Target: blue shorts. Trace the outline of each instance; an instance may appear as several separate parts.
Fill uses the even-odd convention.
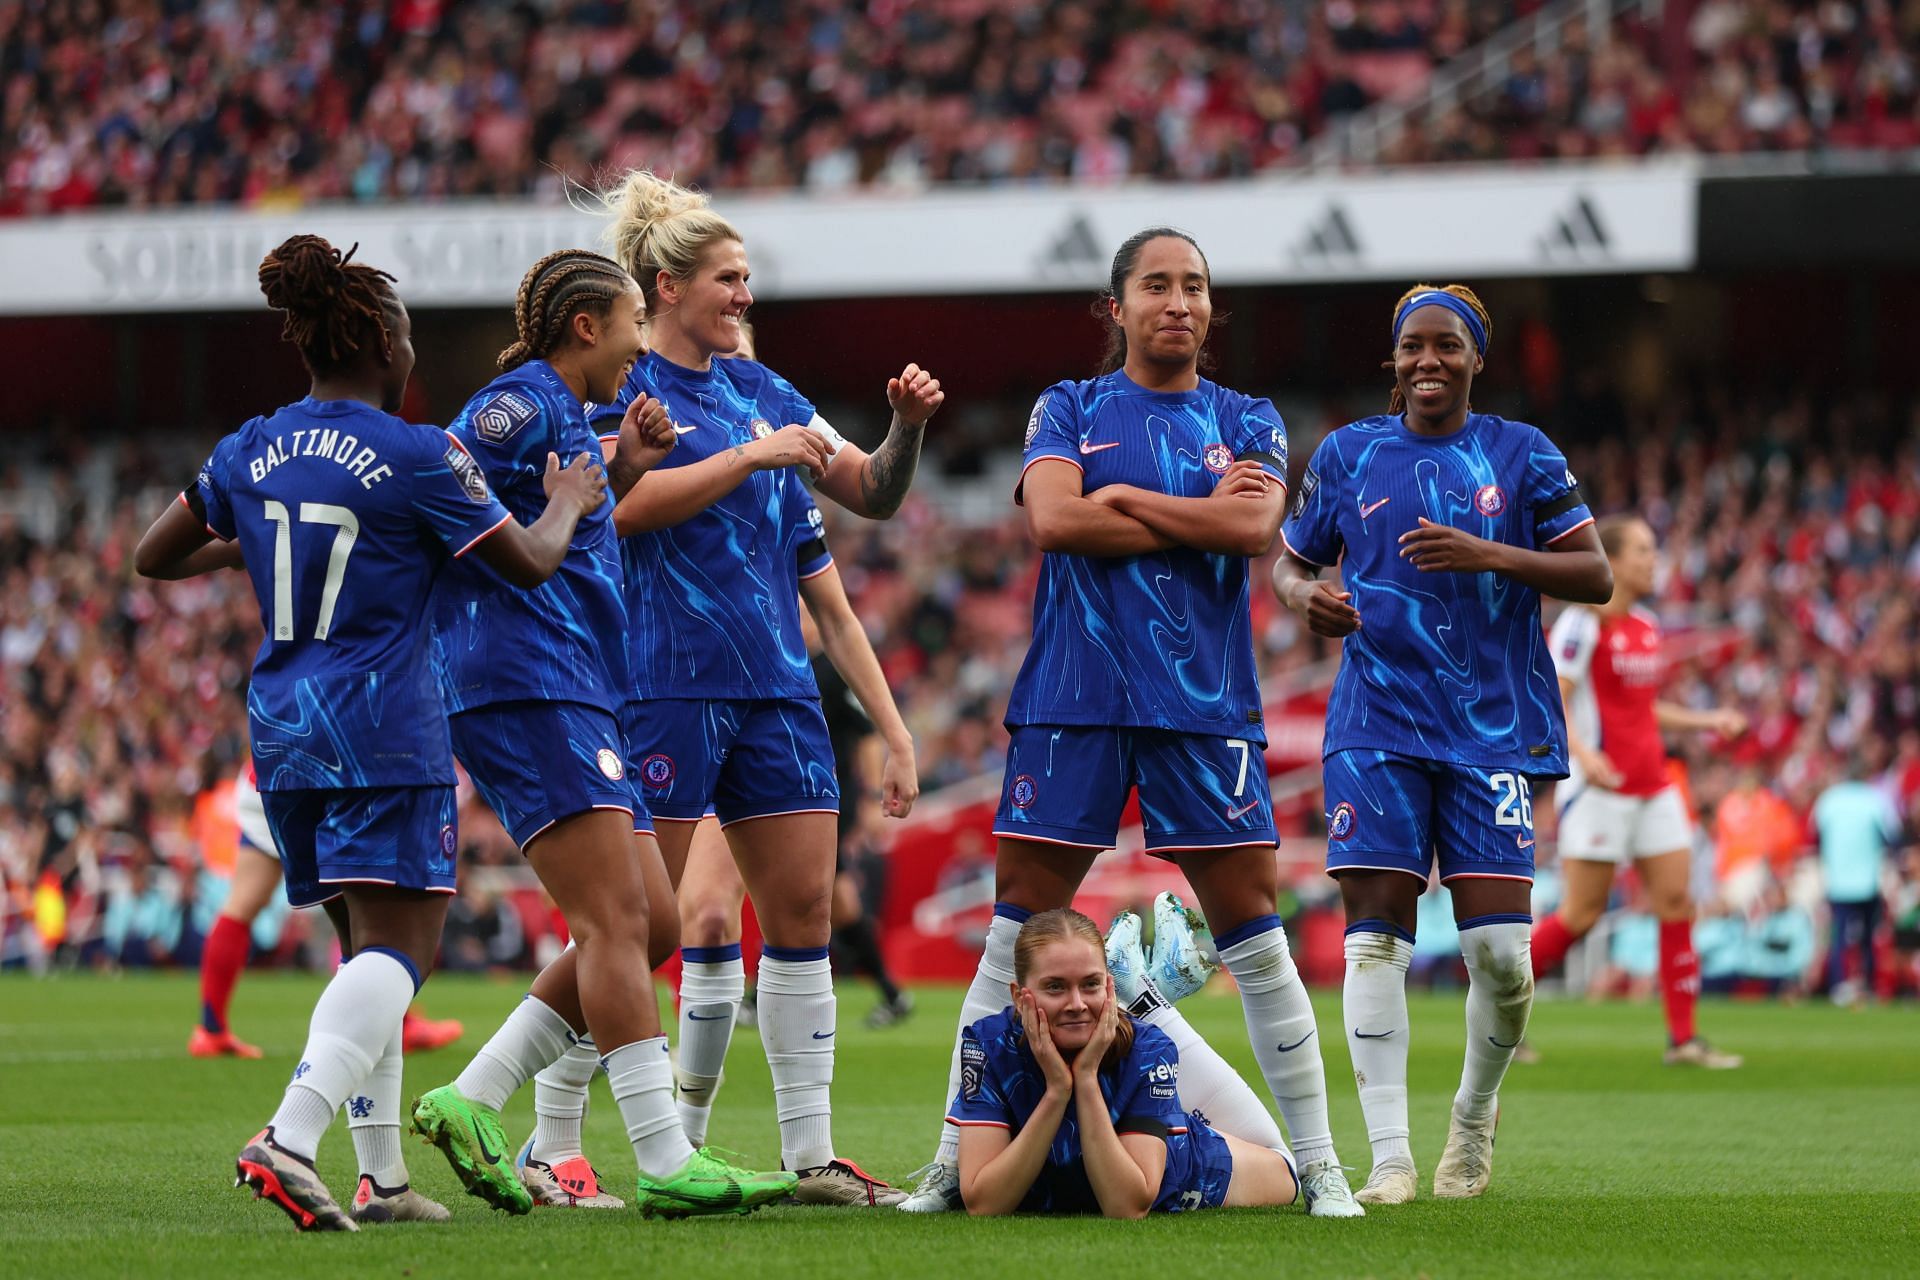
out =
[[[1232,1154],[1225,1139],[1199,1112],[1192,1112],[1185,1133],[1175,1132],[1166,1135],[1167,1159],[1159,1194],[1151,1208],[1155,1211],[1178,1212],[1221,1207],[1224,1203],[1232,1173]]]
[[[1256,742],[1149,728],[1027,725],[1013,728],[1007,758],[1003,790],[993,829],[996,836],[1097,849],[1113,848],[1129,789],[1138,788],[1148,854],[1167,856],[1180,852],[1278,843],[1262,746]]]
[[[636,831],[652,832],[646,809],[630,780],[630,755],[615,716],[604,709],[577,702],[511,701],[491,704],[448,717],[454,753],[467,770],[479,792],[522,850],[540,833],[561,820],[595,809],[631,813]]]
[[[1371,749],[1351,749],[1328,755],[1323,762],[1328,838],[1327,870],[1401,870],[1426,879],[1437,858],[1441,878],[1494,878],[1533,881],[1534,839],[1530,778],[1523,773],[1425,760]]]
[[[437,893],[454,893],[457,844],[455,787],[451,786],[287,790],[262,793],[268,824],[281,855],[287,899],[294,908],[316,905],[338,897],[346,884],[376,884]]]
[[[806,699],[653,699],[625,703],[620,721],[633,747],[639,788],[651,813],[661,820],[695,822],[712,810],[724,825],[746,820],[793,813],[840,812],[833,750],[819,701]]]

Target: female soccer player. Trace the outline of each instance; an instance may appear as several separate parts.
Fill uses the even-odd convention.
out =
[[[530,529],[512,519],[461,445],[444,433],[394,418],[414,361],[408,316],[383,271],[351,262],[318,236],[295,236],[266,257],[259,271],[263,291],[313,377],[309,397],[249,423],[219,443],[195,482],[146,534],[136,552],[136,568],[150,577],[178,577],[234,563],[236,542],[261,603],[265,634],[248,691],[252,754],[273,839],[285,856],[287,897],[296,907],[324,903],[348,955],[315,1006],[308,1041],[278,1111],[236,1159],[237,1177],[306,1229],[355,1230],[357,1222],[447,1218],[446,1209],[410,1191],[399,1148],[402,1016],[433,962],[455,873],[455,783],[448,731],[426,643],[425,604],[440,569],[471,549],[508,583],[534,588],[558,570],[580,517],[604,506],[604,477],[590,457],[562,469],[550,453],[536,469],[546,502]],[[363,1171],[351,1216],[341,1211],[312,1166],[320,1136],[343,1104],[350,1110]]]
[[[639,1165],[638,1204],[648,1214],[682,1215],[749,1210],[789,1191],[794,1178],[739,1170],[689,1145],[674,1108],[671,1071],[651,984],[648,941],[677,934],[672,897],[642,803],[629,780],[629,748],[613,712],[628,676],[618,548],[609,502],[586,516],[555,581],[533,592],[516,592],[490,574],[461,571],[435,588],[435,635],[455,751],[567,920],[576,945],[537,978],[529,995],[453,1083],[428,1093],[414,1106],[414,1129],[443,1150],[469,1191],[512,1213],[532,1209],[500,1127],[498,1109],[515,1089],[589,1031],[600,1053]],[[598,254],[565,249],[539,260],[522,279],[515,310],[518,340],[500,355],[501,375],[472,398],[451,427],[512,510],[529,501],[536,459],[555,451],[600,455],[584,404],[611,402],[644,347],[642,295],[624,269]],[[673,445],[671,430],[656,407],[635,399],[621,422],[635,467],[649,465]]]
[[[1534,925],[1531,960],[1536,976],[1552,972],[1605,911],[1617,864],[1633,858],[1659,921],[1659,971],[1669,1035],[1665,1063],[1727,1069],[1742,1065],[1739,1056],[1718,1052],[1694,1031],[1700,969],[1692,939],[1694,908],[1689,886],[1692,827],[1680,790],[1667,774],[1662,730],[1705,731],[1734,737],[1745,731],[1745,718],[1735,709],[1695,711],[1658,698],[1666,674],[1658,622],[1637,603],[1653,591],[1657,557],[1653,530],[1637,516],[1609,516],[1595,526],[1613,573],[1613,598],[1598,607],[1570,607],[1561,614],[1548,638],[1568,719],[1569,780],[1556,789],[1559,857],[1565,892],[1559,909]]]
[[[1361,1202],[1399,1204],[1415,1195],[1415,1172],[1408,1143],[1406,979],[1419,900],[1437,851],[1441,876],[1451,891],[1469,975],[1466,1061],[1434,1187],[1436,1197],[1477,1196],[1488,1184],[1499,1086],[1524,1031],[1534,989],[1529,954],[1533,779],[1565,776],[1566,747],[1561,706],[1539,616],[1541,592],[1581,602],[1605,601],[1613,580],[1583,500],[1561,453],[1535,428],[1470,410],[1471,379],[1483,368],[1492,326],[1486,311],[1469,289],[1411,289],[1393,309],[1390,411],[1332,431],[1317,447],[1282,535],[1287,551],[1273,566],[1274,591],[1319,636],[1344,637],[1343,660],[1331,695],[1323,751],[1330,873],[1338,880],[1347,917],[1345,1024],[1375,1160]],[[1345,590],[1314,579],[1319,570],[1338,562]]]
[[[946,1120],[959,1131],[959,1182],[966,1209],[976,1217],[1025,1212],[1097,1212],[1109,1218],[1140,1218],[1152,1211],[1291,1204],[1299,1195],[1295,1170],[1273,1124],[1236,1075],[1231,1079],[1265,1123],[1265,1132],[1253,1140],[1220,1131],[1206,1117],[1212,1113],[1181,1085],[1181,1054],[1166,1034],[1123,1011],[1096,924],[1071,908],[1033,914],[1021,927],[1014,946],[1011,1005],[962,1029],[962,1074]]]
[[[1199,376],[1212,308],[1207,261],[1190,237],[1166,227],[1138,232],[1119,247],[1100,306],[1110,334],[1101,377],[1057,384],[1040,396],[1026,427],[1026,466],[1016,493],[1044,558],[1034,606],[1033,642],[1014,686],[1006,719],[1012,736],[998,815],[995,920],[961,1015],[962,1028],[1002,1006],[1020,923],[1034,912],[1067,906],[1100,851],[1113,846],[1126,793],[1138,787],[1149,852],[1179,864],[1215,930],[1222,960],[1239,985],[1246,1022],[1263,1074],[1288,1123],[1308,1205],[1316,1217],[1359,1215],[1334,1153],[1312,1009],[1274,909],[1279,879],[1250,621],[1248,559],[1266,551],[1284,513],[1286,430],[1270,402],[1243,396]],[[929,1212],[958,1207],[957,1136],[944,1126],[940,1151],[906,1210]],[[947,1096],[957,1091],[962,1065],[956,1043]]]

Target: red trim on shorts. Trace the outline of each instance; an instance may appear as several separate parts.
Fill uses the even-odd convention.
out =
[[[1483,879],[1492,880],[1515,881],[1531,884],[1535,881],[1533,876],[1505,875],[1493,873],[1456,873],[1450,876],[1444,876],[1440,878],[1443,884],[1460,879]]]
[[[1221,852],[1238,848],[1277,848],[1277,841],[1243,841],[1235,843],[1192,846],[1146,846],[1143,851],[1148,854],[1179,852]]]
[[[1117,847],[1114,843],[1083,843],[1005,831],[996,828],[990,833],[997,838],[1017,839],[1037,843],[1048,844],[1062,847],[1103,851]]]
[[[841,811],[837,808],[832,809],[816,808],[806,808],[797,810],[783,811],[751,815],[720,823],[722,829],[752,821],[775,817],[822,813],[838,815]]]
[[[630,806],[595,804],[586,809],[571,813],[562,818],[554,818],[531,833],[519,847],[523,854],[533,840],[555,826],[584,812],[597,811],[623,812],[632,817],[634,812]]]
[[[341,878],[316,878],[314,883],[326,885],[371,884],[399,887],[396,880],[373,877],[345,877]],[[422,892],[452,894],[458,891],[452,887],[431,886],[416,890]]]
[[[1331,867],[1327,869],[1327,875],[1337,877],[1339,872],[1354,870],[1375,871],[1392,871],[1412,876],[1424,883],[1427,878],[1425,873],[1412,871],[1407,868],[1399,866],[1371,866],[1359,864],[1344,864],[1337,867]]]

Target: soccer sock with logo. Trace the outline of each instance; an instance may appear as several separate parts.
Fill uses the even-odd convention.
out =
[[[1538,978],[1550,974],[1560,966],[1574,942],[1578,940],[1565,923],[1561,913],[1556,911],[1540,919],[1533,927],[1530,946],[1534,976]]]
[[[1239,986],[1245,1020],[1258,1063],[1284,1118],[1297,1160],[1303,1166],[1325,1159],[1336,1159],[1330,1125],[1324,1071],[1310,999],[1290,954],[1286,936],[1277,916],[1267,914],[1215,936],[1221,961]]]
[[[1183,1109],[1200,1111],[1217,1131],[1270,1149],[1285,1150],[1285,1142],[1274,1119],[1242,1076],[1202,1037],[1173,1006],[1157,1002],[1137,1019],[1166,1033],[1178,1052],[1178,1094]]]
[[[454,1081],[455,1089],[468,1100],[497,1110],[529,1079],[562,1057],[576,1036],[563,1018],[538,998],[529,993]]]
[[[340,967],[316,1003],[301,1060],[271,1123],[276,1146],[311,1161],[329,1123],[348,1098],[357,1094],[397,1033],[403,1015],[417,990],[416,969],[402,953],[383,947],[367,947]]]
[[[247,923],[221,913],[210,928],[203,950],[200,974],[203,1029],[217,1034],[229,1031],[228,1014],[231,997],[249,954],[251,945],[251,930]]]
[[[827,947],[791,948],[765,946],[757,975],[759,1026],[772,1079],[781,1140],[783,1169],[798,1171],[823,1166],[833,1159],[830,1089],[833,1074],[837,1008]]]
[[[613,1096],[619,1109],[642,1176],[656,1180],[667,1180],[684,1169],[694,1152],[681,1127],[673,1099],[673,1080],[666,1036],[656,1036],[612,1049],[602,1058]]]
[[[736,1015],[745,994],[745,974],[739,942],[717,947],[683,947],[680,991],[679,1054],[676,1076],[679,1114],[688,1138],[696,1147],[705,1145],[712,1107],[734,1030]]]
[[[370,1176],[378,1188],[395,1191],[408,1183],[408,1175],[400,1144],[404,1031],[397,1026],[383,1054],[358,1091],[346,1101],[348,1126],[358,1160],[360,1174]]]
[[[1007,1007],[1010,1003],[1009,986],[1014,980],[1014,943],[1022,926],[1032,913],[1008,903],[998,901],[994,906],[982,956],[973,979],[963,999],[950,1065],[948,1084],[940,1102],[943,1119],[936,1161],[957,1165],[959,1140],[957,1127],[943,1123],[947,1108],[959,1093],[961,1083],[960,1030]]]
[[[1343,1012],[1355,1080],[1371,1147],[1374,1168],[1390,1163],[1412,1168],[1408,1116],[1408,1078],[1409,1020],[1405,982],[1413,951],[1413,937],[1387,921],[1368,919],[1355,922],[1346,931]]]
[[[1462,953],[1471,980],[1466,1005],[1467,1043],[1461,1083],[1453,1104],[1454,1115],[1464,1121],[1484,1122],[1494,1115],[1498,1090],[1527,1026],[1534,990],[1530,945],[1531,917],[1524,913],[1475,916],[1459,923]]]
[[[1661,921],[1659,928],[1659,972],[1670,1044],[1682,1045],[1696,1036],[1695,1011],[1699,990],[1699,960],[1693,944],[1693,927],[1691,919]]]
[[[582,1126],[588,1108],[590,1084],[602,1065],[597,1046],[591,1035],[580,1035],[561,1057],[534,1076],[535,1133],[529,1157],[553,1167],[582,1155]]]

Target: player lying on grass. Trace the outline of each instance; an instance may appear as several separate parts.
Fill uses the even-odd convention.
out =
[[[1135,1219],[1154,1211],[1293,1204],[1299,1193],[1296,1171],[1276,1127],[1237,1075],[1233,1082],[1266,1123],[1256,1135],[1222,1133],[1208,1118],[1212,1101],[1182,1095],[1179,1052],[1167,1035],[1122,1009],[1128,943],[1137,964],[1139,918],[1124,914],[1105,946],[1094,921],[1068,907],[1029,916],[1015,940],[1012,1005],[962,1030],[960,1086],[946,1118],[959,1129],[959,1186],[968,1213],[991,1217],[1015,1212],[1088,1213]]]

